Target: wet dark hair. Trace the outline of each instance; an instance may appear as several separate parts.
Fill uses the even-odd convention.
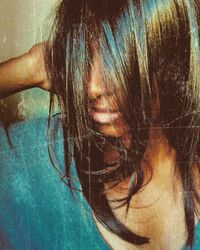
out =
[[[176,166],[179,171],[183,186],[183,193],[185,216],[188,234],[187,244],[192,245],[194,234],[196,206],[195,201],[200,201],[194,182],[192,174],[192,166],[196,163],[199,171],[200,169],[198,163],[200,148],[199,126],[200,122],[200,88],[200,51],[199,47],[200,9],[200,0],[195,0],[98,0],[62,0],[56,11],[46,54],[46,62],[50,80],[57,97],[60,109],[64,141],[65,169],[65,175],[68,185],[72,188],[70,177],[70,168],[73,158],[81,184],[83,193],[91,207],[98,221],[104,225],[108,230],[116,234],[124,240],[137,245],[148,243],[149,239],[138,235],[131,231],[116,218],[106,197],[104,183],[111,181],[118,183],[128,176],[135,176],[125,198],[120,200],[120,205],[128,205],[133,195],[139,191],[143,185],[143,171],[141,167],[141,162],[148,144],[150,128],[153,124],[159,125],[169,144],[176,152]],[[130,148],[126,149],[122,144],[120,138],[107,137],[98,133],[95,129],[88,114],[88,102],[86,90],[86,86],[95,54],[100,56],[104,65],[102,75],[106,90],[113,90],[116,100],[122,100],[123,108],[119,105],[130,130],[132,139]],[[112,145],[119,153],[119,157],[114,162],[105,163],[103,157],[103,152],[106,145]],[[153,119],[154,106],[152,100],[154,94],[155,85],[159,103],[159,113],[156,117],[156,123]],[[55,98],[52,93],[50,103],[50,122]],[[50,154],[52,159],[52,148]]]

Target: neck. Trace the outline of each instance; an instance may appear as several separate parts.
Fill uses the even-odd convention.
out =
[[[163,135],[161,128],[157,127],[150,128],[149,142],[142,161],[141,163],[141,167],[143,170],[144,175],[143,186],[148,187],[156,186],[162,189],[169,189],[169,187],[173,188],[173,192],[176,185],[176,180],[178,180],[178,176],[177,169],[175,163],[175,159],[176,155],[174,150],[170,147],[166,139]],[[126,190],[129,184],[130,178],[131,177],[127,177],[127,178],[117,185],[116,190],[120,190],[122,188]],[[123,143],[127,148],[130,144],[130,136],[125,137]],[[109,188],[114,183],[107,183],[105,186]],[[111,158],[111,153],[107,154],[107,158]]]
[[[176,155],[174,150],[171,148],[163,134],[162,129],[158,127],[154,127],[150,129],[149,142],[146,151],[144,155],[144,159],[142,163],[142,166],[144,170],[144,174],[148,176],[148,169],[146,165],[150,166],[151,173],[152,179],[153,179],[158,182],[162,183],[166,183],[169,179],[173,179],[176,175],[175,160]]]

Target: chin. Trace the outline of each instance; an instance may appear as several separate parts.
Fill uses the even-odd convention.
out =
[[[120,120],[120,121],[115,122],[112,124],[108,123],[102,124],[99,123],[95,124],[95,126],[98,132],[99,132],[104,135],[108,137],[120,137],[126,135],[128,133],[128,129],[126,125]]]

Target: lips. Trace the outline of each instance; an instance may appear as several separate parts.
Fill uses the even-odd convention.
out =
[[[114,121],[120,117],[120,113],[116,110],[107,109],[103,108],[92,108],[90,113],[92,118],[95,122],[103,124],[108,123],[110,123]]]

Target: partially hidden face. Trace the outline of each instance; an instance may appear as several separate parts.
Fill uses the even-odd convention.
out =
[[[110,86],[105,87],[103,80],[102,73],[102,63],[96,58],[95,58],[91,68],[90,76],[89,80],[87,84],[87,92],[89,103],[89,110],[90,116],[92,120],[97,131],[101,133],[106,136],[119,137],[127,134],[128,129],[123,118],[123,116],[118,107],[116,103],[116,99],[113,92],[109,87]]]

